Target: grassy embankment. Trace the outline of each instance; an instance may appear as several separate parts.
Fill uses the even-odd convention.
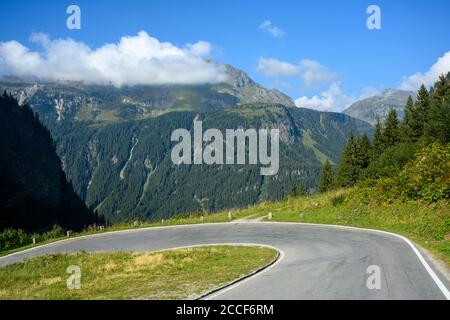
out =
[[[147,253],[80,253],[74,254],[52,255],[30,259],[23,263],[18,263],[0,268],[0,299],[185,299],[194,298],[203,293],[254,271],[274,260],[278,254],[275,250],[261,247],[229,246],[212,246]],[[81,271],[81,288],[77,290],[68,290],[66,282],[70,274],[66,274],[66,268],[71,265],[79,266]]]

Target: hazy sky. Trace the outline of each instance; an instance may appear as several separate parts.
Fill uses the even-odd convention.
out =
[[[195,83],[220,81],[223,75],[220,66],[203,62],[205,58],[242,68],[254,79],[268,87],[275,87],[291,96],[299,105],[331,110],[340,110],[359,97],[369,95],[386,88],[414,89],[420,82],[430,83],[437,73],[450,70],[450,40],[450,29],[448,21],[450,1],[358,1],[261,1],[214,0],[144,1],[3,1],[0,16],[0,73],[31,74],[44,77],[58,77],[70,79],[79,76],[98,82],[109,80],[116,85],[139,83]],[[81,30],[69,30],[66,26],[66,9],[71,3],[81,7]],[[369,30],[366,25],[367,7],[373,3],[381,8],[381,30]],[[145,75],[135,74],[140,69]],[[133,64],[126,60],[138,61]]]

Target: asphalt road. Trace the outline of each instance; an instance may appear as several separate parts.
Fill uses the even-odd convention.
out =
[[[444,299],[448,298],[448,282],[436,276],[434,269],[404,239],[385,233],[337,227],[299,224],[259,223],[228,223],[195,225],[129,230],[71,239],[31,249],[0,258],[0,265],[10,264],[30,257],[53,253],[75,252],[84,250],[89,252],[108,251],[149,251],[196,245],[215,244],[258,244],[272,246],[279,250],[280,256],[277,262],[267,269],[239,283],[206,297],[213,299],[402,299]],[[378,266],[380,271],[380,289],[368,289],[366,280],[372,275],[367,272],[368,266]]]

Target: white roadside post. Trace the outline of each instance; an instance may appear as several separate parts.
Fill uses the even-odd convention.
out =
[[[202,216],[204,215],[200,216],[200,222],[203,223],[204,221],[204,216]]]
[[[230,210],[228,213],[228,219],[231,220],[232,220],[232,214]]]
[[[269,220],[272,220],[272,212],[269,212],[268,217]]]
[[[32,240],[33,244],[34,246],[36,243],[36,239],[34,236]]]
[[[69,230],[66,232],[67,237],[70,237],[72,232],[73,231]]]

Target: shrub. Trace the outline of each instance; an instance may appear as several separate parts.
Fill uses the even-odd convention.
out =
[[[36,233],[32,234],[28,234],[23,230],[19,229],[15,229],[9,228],[0,233],[0,251],[4,251],[21,247],[31,244],[35,237],[36,243],[60,237],[64,235],[64,229],[58,225],[53,225],[52,229],[42,234],[38,234]]]
[[[64,235],[64,229],[60,226],[55,224],[51,230],[44,233],[40,238],[41,241],[43,241],[60,237]]]
[[[399,175],[395,182],[402,191],[402,197],[409,199],[421,198],[429,202],[432,202],[450,197],[450,145],[444,146],[438,143],[434,143],[418,152],[416,158],[405,166]]]
[[[415,158],[406,164],[396,176],[382,179],[379,180],[375,187],[375,194],[381,199],[390,200],[394,199],[411,200],[421,199],[431,203],[442,199],[446,199],[450,198],[450,145],[444,145],[437,143],[431,145],[423,148],[416,154]]]
[[[32,239],[30,235],[29,235],[24,231],[20,229],[5,229],[4,231],[0,233],[0,250],[7,250],[26,245],[31,243]]]
[[[416,145],[407,143],[402,143],[386,149],[379,157],[370,163],[365,173],[365,176],[370,179],[376,179],[386,177],[391,177],[399,173],[404,165],[409,161],[414,158],[414,156]]]
[[[345,200],[345,195],[343,194],[337,194],[339,195],[333,196],[330,200],[331,204],[336,207],[337,206],[343,204]]]

